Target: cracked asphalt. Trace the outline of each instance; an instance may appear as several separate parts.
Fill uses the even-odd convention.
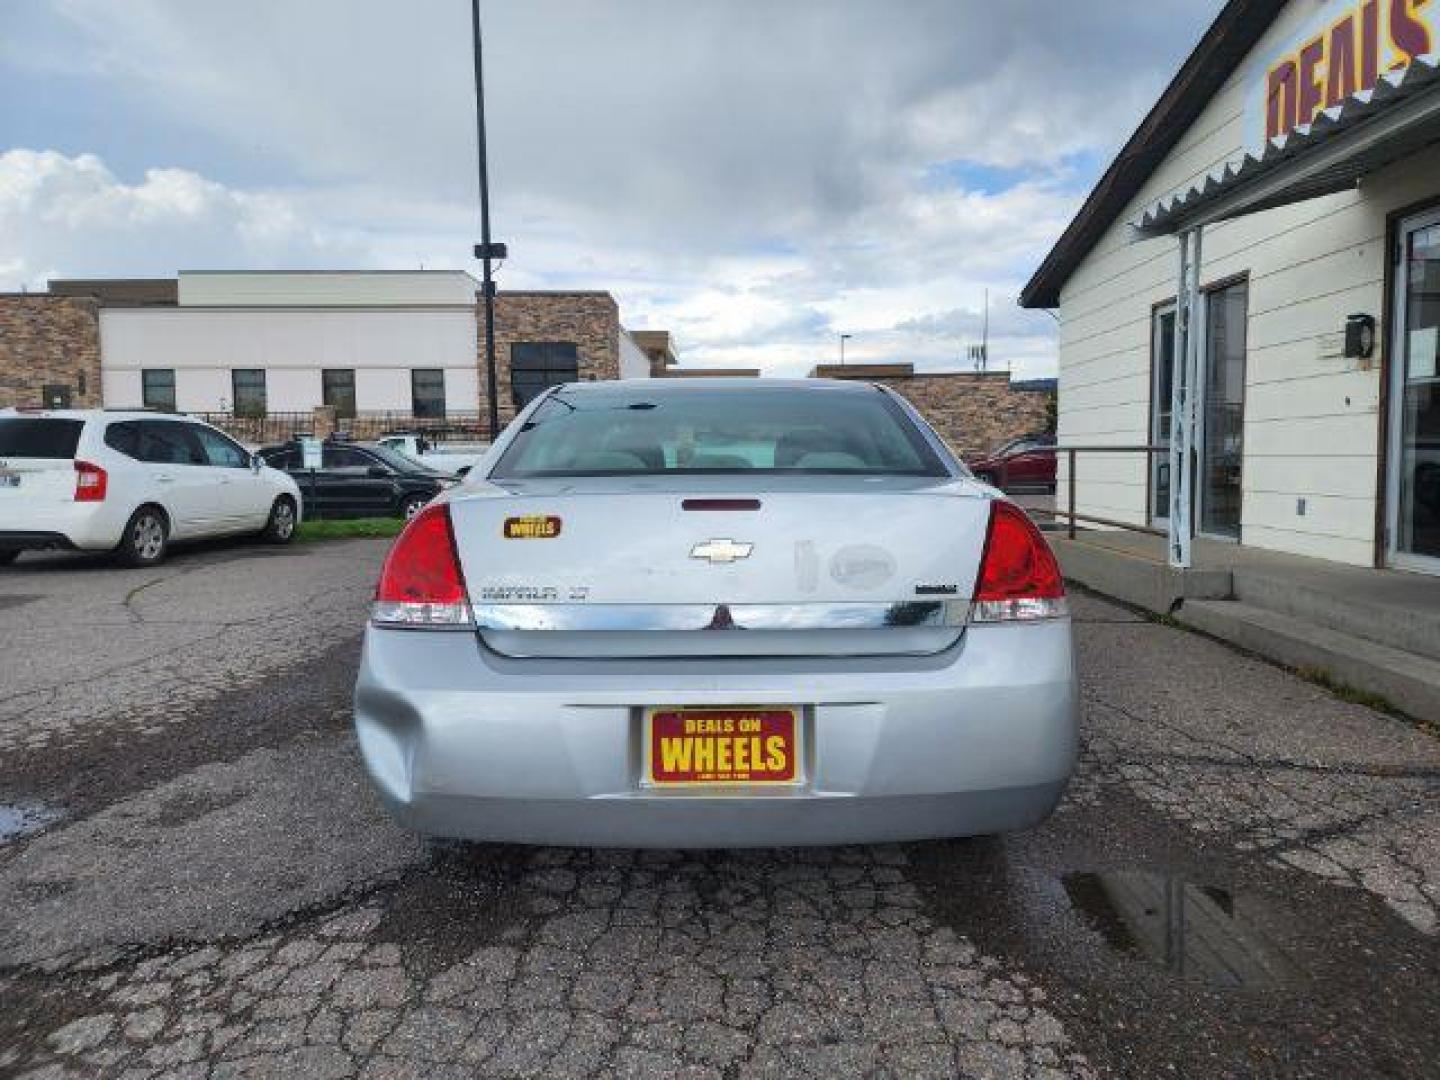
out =
[[[1281,670],[1095,597],[1075,596],[1084,699],[1083,761],[1057,815],[1033,833],[997,839],[862,848],[692,853],[536,849],[428,843],[391,825],[362,777],[347,722],[360,631],[384,540],[269,548],[240,545],[184,549],[162,568],[130,572],[78,557],[26,557],[0,577],[0,1076],[55,1076],[1140,1076],[1440,1076],[1440,744],[1397,719],[1343,701]]]

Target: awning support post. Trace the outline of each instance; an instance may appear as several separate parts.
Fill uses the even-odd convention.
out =
[[[1179,259],[1174,351],[1175,372],[1173,382],[1170,443],[1170,498],[1168,534],[1168,561],[1170,566],[1187,570],[1191,565],[1193,486],[1196,433],[1198,428],[1199,346],[1200,291],[1203,227],[1197,226],[1178,233]]]

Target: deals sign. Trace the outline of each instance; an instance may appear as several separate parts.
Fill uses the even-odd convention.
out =
[[[1408,66],[1414,58],[1440,49],[1440,0],[1331,0],[1318,4],[1297,33],[1260,58],[1251,79],[1246,106],[1246,144],[1256,150],[1266,142],[1313,122],[1321,111],[1335,107],[1354,94],[1373,88],[1383,74]]]

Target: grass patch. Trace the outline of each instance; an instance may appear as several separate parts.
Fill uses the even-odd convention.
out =
[[[1340,681],[1327,668],[1308,665],[1295,669],[1295,673],[1302,679],[1325,689],[1338,698],[1349,703],[1365,706],[1392,715],[1398,715],[1400,711],[1383,696],[1353,687]]]
[[[296,533],[296,539],[302,542],[371,537],[395,537],[403,528],[406,522],[398,517],[370,518],[301,521]]]

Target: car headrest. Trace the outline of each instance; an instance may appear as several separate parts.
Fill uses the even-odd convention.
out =
[[[804,454],[793,466],[798,469],[821,470],[855,470],[865,468],[865,462],[855,454],[841,451],[819,451]]]
[[[646,464],[637,454],[619,451],[584,451],[575,455],[568,467],[581,471],[605,472],[610,471],[646,471]]]
[[[740,455],[719,453],[700,453],[692,456],[686,464],[687,469],[745,470],[753,468],[753,463],[748,459]]]
[[[776,468],[794,468],[805,455],[822,452],[849,452],[850,446],[845,436],[836,432],[817,430],[807,430],[784,435],[776,442],[774,463]]]

